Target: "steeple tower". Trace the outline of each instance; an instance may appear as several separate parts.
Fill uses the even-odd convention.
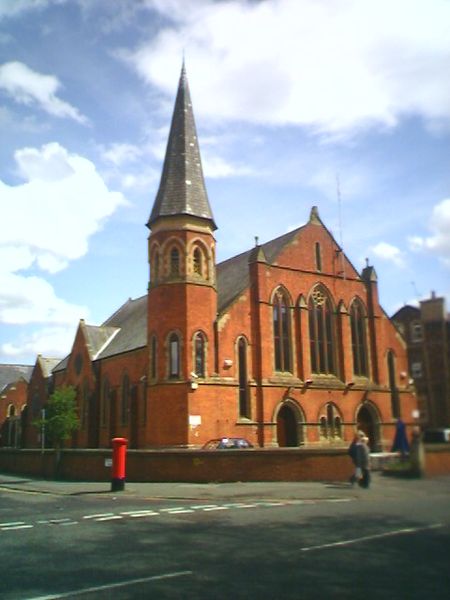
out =
[[[163,169],[159,188],[148,223],[149,229],[159,218],[179,215],[189,215],[209,220],[213,229],[216,229],[205,186],[195,123],[185,66],[183,62],[167,146]]]
[[[188,414],[198,414],[197,403],[208,388],[206,384],[215,371],[215,322],[217,314],[217,299],[214,231],[216,227],[206,191],[192,106],[185,67],[183,63],[171,124],[160,184],[147,226],[150,230],[148,252],[150,267],[150,278],[148,292],[148,345],[149,351],[148,404],[152,417],[148,441],[150,445],[189,445],[193,434],[188,422]]]

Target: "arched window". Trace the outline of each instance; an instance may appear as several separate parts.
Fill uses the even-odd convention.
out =
[[[110,392],[108,379],[104,379],[102,390],[101,407],[101,427],[105,427],[107,423],[107,419],[109,400],[109,392]]]
[[[153,334],[151,337],[150,344],[150,379],[155,380],[157,376],[157,340],[156,335]]]
[[[202,252],[200,248],[196,247],[193,253],[193,272],[201,277],[203,273],[203,257]]]
[[[310,344],[311,366],[312,372],[326,374],[336,374],[336,366],[334,344],[334,317],[330,299],[320,288],[316,288],[311,295],[308,303]]]
[[[322,262],[321,247],[319,242],[315,242],[315,260],[316,270],[318,271],[322,271]]]
[[[275,295],[273,306],[273,323],[274,339],[275,361],[275,371],[291,371],[292,367],[291,356],[291,347],[289,313],[289,306],[285,295],[279,290]]]
[[[121,423],[124,427],[128,424],[129,416],[129,410],[130,388],[130,384],[128,375],[124,375],[122,383],[122,394],[121,417]]]
[[[87,426],[89,415],[89,396],[90,394],[89,389],[89,385],[86,380],[83,385],[82,409],[81,422],[81,428],[85,428]]]
[[[202,332],[197,332],[194,337],[194,364],[195,374],[199,377],[205,377],[205,352],[206,350],[205,337]]]
[[[153,267],[152,280],[155,282],[157,282],[159,278],[160,264],[160,255],[159,250],[155,250],[153,257],[153,261],[152,266]]]
[[[180,375],[180,343],[178,335],[173,332],[169,337],[169,378],[178,378]]]
[[[366,333],[365,313],[362,303],[358,300],[356,300],[351,304],[350,315],[353,361],[353,371],[355,375],[362,376],[368,376],[367,344]]]
[[[395,418],[400,418],[400,406],[399,395],[396,383],[395,370],[395,356],[393,351],[389,349],[387,356],[388,369],[389,385],[391,393],[391,404],[392,416]]]
[[[171,250],[170,255],[170,274],[173,276],[179,275],[180,271],[180,254],[179,250],[175,247],[174,246]]]
[[[239,416],[242,418],[250,418],[250,406],[248,388],[247,352],[247,344],[245,338],[240,337],[238,341],[238,365],[239,387]]]
[[[319,419],[320,437],[328,439],[342,438],[342,419],[336,406],[331,401],[323,407],[322,414]]]
[[[15,416],[16,414],[16,410],[14,405],[12,404],[10,404],[7,408],[7,418],[11,418]]]

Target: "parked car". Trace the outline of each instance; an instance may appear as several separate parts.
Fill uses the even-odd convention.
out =
[[[438,428],[434,429],[424,430],[423,439],[424,443],[450,443],[450,428]]]
[[[242,449],[253,448],[253,445],[249,441],[244,438],[228,437],[223,437],[221,438],[213,439],[207,442],[203,445],[202,449],[209,450],[232,449]]]

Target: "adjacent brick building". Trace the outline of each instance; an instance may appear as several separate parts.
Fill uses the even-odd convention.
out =
[[[420,413],[420,421],[423,427],[428,428],[450,427],[450,320],[443,297],[437,297],[433,291],[431,298],[420,302],[420,307],[407,305],[403,307],[393,315],[392,319],[400,329],[406,341],[408,353],[408,376],[412,377],[415,383]]]
[[[23,443],[23,436],[26,419],[26,410],[27,404],[28,382],[30,378],[32,367],[28,365],[14,365],[0,364],[0,445],[7,446],[20,447]]]
[[[109,447],[112,436],[127,436],[132,447],[198,446],[217,436],[243,436],[259,446],[346,445],[357,427],[367,430],[373,450],[391,446],[396,418],[401,416],[408,424],[417,401],[408,380],[400,375],[408,369],[405,342],[379,304],[377,278],[374,268],[368,265],[358,274],[320,218],[317,207],[313,207],[304,226],[216,265],[215,233],[216,225],[206,191],[187,78],[182,69],[160,185],[147,225],[149,229],[148,252],[150,271],[147,295],[127,302],[100,327],[80,322],[70,355],[52,370],[54,386],[73,385],[77,388],[81,426],[71,445],[79,447]]]

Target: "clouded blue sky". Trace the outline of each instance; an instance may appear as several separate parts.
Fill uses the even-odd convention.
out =
[[[0,355],[0,363],[33,363],[37,353],[60,358],[69,352],[79,318],[98,326],[127,299],[145,294],[148,280],[146,223],[156,194],[182,58],[184,52],[210,202],[218,228],[216,235],[219,262],[253,246],[255,235],[263,243],[307,222],[311,205],[318,205],[320,215],[357,269],[362,270],[367,256],[378,272],[381,301],[388,314],[435,291],[450,299],[450,83],[450,0],[114,0],[0,0]]]

